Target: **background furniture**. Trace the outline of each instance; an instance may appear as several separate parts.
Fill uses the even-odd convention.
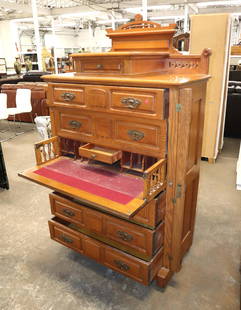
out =
[[[8,178],[6,170],[4,158],[2,148],[1,141],[0,144],[0,188],[9,189],[9,185]]]
[[[2,93],[0,93],[0,120],[3,120],[8,118],[7,102],[7,95]]]
[[[237,138],[241,138],[241,81],[229,81],[229,86],[227,104],[226,116],[225,127],[224,136],[226,137]],[[240,74],[241,76],[241,71]]]
[[[32,106],[31,103],[31,90],[29,89],[20,88],[16,90],[16,95],[15,99],[16,107],[8,108],[7,109],[9,116],[13,117],[14,121],[14,131],[15,129],[16,131],[15,123],[16,119],[16,115],[20,116],[18,118],[20,122],[21,120],[21,114],[26,114],[26,113],[30,114],[30,119],[31,117]],[[33,117],[31,120],[33,124]],[[15,134],[16,134],[16,132],[15,130]]]
[[[0,58],[0,76],[6,76],[7,72],[7,70],[6,59],[4,58]]]
[[[36,116],[49,115],[48,109],[46,103],[46,84],[44,83],[36,83],[22,82],[24,83],[14,84],[3,84],[1,87],[1,92],[2,92],[7,94],[8,102],[8,108],[15,108],[16,106],[16,93],[17,89],[21,89],[26,88],[31,90],[31,99],[32,109],[31,116],[29,113],[25,113],[21,114],[21,121],[26,122],[32,122],[32,121]],[[13,119],[12,115],[9,119],[9,120],[13,120]]]
[[[173,37],[173,44],[176,49],[180,51],[189,51],[189,45],[190,37],[190,33],[186,33],[188,32],[177,35]]]
[[[204,132],[203,136],[202,153],[202,157],[206,158],[211,162],[215,162],[219,151],[223,145],[224,128],[226,108],[228,76],[229,66],[230,44],[231,20],[230,14],[207,14],[203,15],[195,15],[191,16],[190,50],[190,53],[201,53],[203,46],[207,46],[211,48],[212,54],[210,61],[210,73],[213,77],[208,81],[205,111]]]
[[[183,257],[192,244],[194,229],[199,173],[199,163],[203,125],[206,84],[208,77],[208,61],[210,53],[206,48],[201,55],[182,56],[172,47],[172,38],[175,32],[174,25],[163,27],[156,23],[142,20],[141,16],[137,15],[135,21],[122,26],[116,30],[108,30],[108,35],[112,40],[112,52],[91,54],[73,54],[73,61],[78,73],[45,76],[48,86],[48,103],[50,110],[53,137],[35,144],[36,166],[19,175],[55,190],[50,196],[51,211],[54,216],[49,222],[50,234],[52,239],[113,269],[147,286],[155,277],[158,285],[162,287],[166,285],[173,273],[180,270]],[[67,143],[62,140],[73,140],[71,152],[64,147]]]

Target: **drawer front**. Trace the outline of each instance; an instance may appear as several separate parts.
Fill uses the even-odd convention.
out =
[[[162,224],[159,225],[156,230],[151,230],[135,224],[114,217],[89,208],[74,202],[57,194],[50,194],[50,201],[52,214],[77,225],[81,232],[83,232],[97,239],[122,249],[136,256],[149,261],[153,256],[157,249],[161,248],[163,241],[163,231],[159,228]],[[58,206],[60,205],[64,207],[65,212],[58,212]],[[73,216],[67,214],[72,212]],[[158,242],[155,241],[159,238]]]
[[[69,105],[81,106],[85,106],[84,97],[84,88],[78,87],[79,88],[74,88],[70,86],[68,87],[53,87],[53,103],[57,105],[58,105],[58,103]]]
[[[49,222],[50,235],[52,239],[70,248],[95,260],[100,263],[129,277],[143,284],[148,285],[155,276],[159,268],[161,268],[162,262],[163,249],[161,248],[149,263],[120,251],[81,233],[69,228],[69,223],[55,218]]]
[[[51,237],[52,238],[55,240],[68,247],[78,251],[82,251],[83,249],[82,240],[73,232],[75,231],[71,232],[70,230],[63,230],[62,227],[61,227],[57,225],[50,225],[52,224],[49,225]]]
[[[71,84],[49,83],[48,88],[48,105],[61,106],[72,108],[77,108],[92,111],[103,111],[109,114],[114,115],[131,116],[140,117],[144,119],[155,119],[162,120],[166,118],[167,108],[165,99],[168,92],[164,89],[129,87],[119,87],[99,85]]]
[[[88,137],[92,136],[93,128],[92,130],[93,125],[93,122],[90,115],[81,115],[80,113],[68,112],[69,111],[63,109],[59,110],[55,109],[57,110],[54,110],[55,125],[57,130],[57,135],[62,135],[67,138],[74,139],[79,139]]]
[[[83,211],[80,209],[74,207],[69,204],[63,199],[56,199],[56,195],[52,194],[49,195],[51,209],[51,213],[59,217],[77,224],[83,224]]]
[[[132,259],[112,250],[113,249],[106,249],[105,253],[104,254],[104,261],[106,266],[110,268],[120,272],[126,275],[131,274],[131,277],[137,281],[141,282],[144,274],[146,279],[146,277],[145,272],[146,274],[146,268],[139,262]]]
[[[128,115],[133,115],[142,116],[146,114],[148,116],[154,116],[158,117],[162,119],[164,114],[164,90],[149,90],[147,91],[143,89],[142,91],[138,89],[134,88],[120,88],[118,89],[111,89],[111,109],[117,111],[124,111]]]
[[[140,145],[141,144],[149,146],[156,147],[160,144],[159,139],[161,134],[161,130],[159,126],[158,126],[139,124],[132,122],[121,121],[117,120],[115,124],[116,128],[115,129],[115,136],[117,140],[124,141],[128,143]]]
[[[95,58],[96,59],[90,60],[82,60],[81,63],[81,71],[84,72],[92,72],[96,73],[100,72],[104,73],[111,72],[117,72],[115,73],[121,72],[122,66],[121,59],[111,59],[111,58],[107,60]]]
[[[129,247],[133,248],[139,251],[143,251],[146,252],[149,245],[148,243],[152,243],[153,242],[152,238],[147,238],[149,237],[145,230],[139,229],[141,230],[135,229],[139,226],[135,226],[131,224],[127,225],[111,218],[112,219],[108,219],[105,221],[106,227],[106,235],[110,240],[114,240]],[[150,237],[152,237],[151,234]]]
[[[162,192],[159,196],[151,201],[137,212],[131,219],[135,223],[141,224],[153,229],[162,221],[164,220],[165,209],[166,201],[166,192]],[[50,201],[51,210],[52,214],[62,218],[66,220],[70,220],[72,223],[84,225],[83,220],[83,213],[84,205],[81,209],[81,205],[76,203],[76,204],[69,200],[58,195],[53,193],[49,195]],[[103,221],[99,220],[98,224],[93,227],[97,227]]]

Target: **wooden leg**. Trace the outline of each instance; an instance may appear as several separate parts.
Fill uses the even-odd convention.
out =
[[[211,164],[215,164],[215,161],[217,161],[213,158],[208,158],[208,162]]]
[[[167,284],[171,278],[173,274],[173,272],[168,269],[164,267],[162,267],[158,272],[156,278],[157,285],[161,287],[162,288],[164,288]]]

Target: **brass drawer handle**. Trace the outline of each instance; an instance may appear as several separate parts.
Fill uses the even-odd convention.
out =
[[[96,66],[97,70],[98,68],[99,70],[104,68],[103,64],[97,64]]]
[[[75,94],[74,93],[66,92],[62,94],[61,93],[61,97],[66,101],[71,101],[75,98]]]
[[[138,107],[141,103],[141,101],[137,99],[129,97],[130,98],[123,98],[121,101],[121,103],[127,107],[127,108],[134,109]]]
[[[82,123],[74,120],[70,120],[72,121],[69,121],[69,125],[73,128],[80,128],[82,125]]]
[[[116,233],[118,237],[125,241],[131,241],[133,240],[133,236],[127,233],[128,232],[121,231],[117,231]]]
[[[115,265],[120,269],[124,271],[128,271],[130,268],[128,265],[119,260],[114,260]]]
[[[62,213],[66,215],[67,216],[71,217],[75,216],[75,213],[72,211],[68,209],[62,209]]]
[[[91,154],[91,157],[90,155],[91,159],[95,159],[97,155],[95,154]]]
[[[132,140],[137,141],[139,141],[143,139],[144,137],[144,133],[136,130],[128,130],[128,134]]]
[[[64,235],[62,235],[61,238],[61,240],[67,243],[72,244],[73,242],[74,241],[70,238]]]

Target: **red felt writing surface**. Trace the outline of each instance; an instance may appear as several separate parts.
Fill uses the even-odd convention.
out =
[[[34,171],[34,173],[59,182],[104,198],[123,204],[129,203],[132,199],[137,197],[143,190],[144,184],[143,179],[111,171],[106,169],[93,166],[75,161],[64,159]]]

